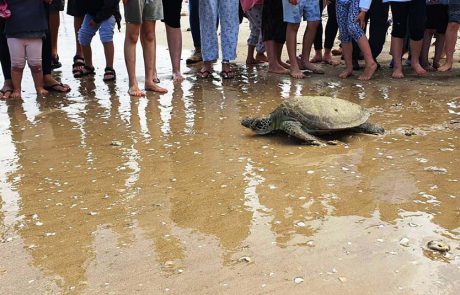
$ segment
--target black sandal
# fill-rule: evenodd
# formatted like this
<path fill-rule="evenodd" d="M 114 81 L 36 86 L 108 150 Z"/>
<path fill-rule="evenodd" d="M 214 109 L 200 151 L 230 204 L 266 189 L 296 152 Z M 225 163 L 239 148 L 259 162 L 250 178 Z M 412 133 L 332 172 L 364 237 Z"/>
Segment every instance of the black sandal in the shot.
<path fill-rule="evenodd" d="M 115 70 L 111 67 L 106 67 L 104 71 L 104 76 L 103 81 L 108 82 L 108 81 L 112 81 L 116 80 L 116 74 Z M 107 79 L 107 76 L 111 76 L 109 77 Z"/>
<path fill-rule="evenodd" d="M 51 60 L 51 67 L 53 70 L 62 67 L 62 65 L 59 60 L 59 56 L 57 55 L 56 57 L 52 57 Z"/>
<path fill-rule="evenodd" d="M 85 65 L 80 69 L 78 69 L 78 71 L 75 75 L 74 73 L 74 77 L 79 78 L 86 76 L 93 75 L 95 75 L 95 69 L 96 68 Z"/>
<path fill-rule="evenodd" d="M 76 55 L 73 58 L 72 72 L 74 76 L 74 78 L 78 78 L 82 77 L 83 68 L 85 65 L 85 61 L 83 57 Z"/>

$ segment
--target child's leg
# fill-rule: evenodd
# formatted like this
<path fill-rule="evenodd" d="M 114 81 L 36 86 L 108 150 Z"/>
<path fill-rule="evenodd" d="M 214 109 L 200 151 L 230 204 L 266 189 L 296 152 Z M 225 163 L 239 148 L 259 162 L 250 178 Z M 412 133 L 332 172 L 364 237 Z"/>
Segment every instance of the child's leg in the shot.
<path fill-rule="evenodd" d="M 24 69 L 26 61 L 26 52 L 24 39 L 9 38 L 7 39 L 11 60 L 11 77 L 13 88 L 13 92 L 11 96 L 13 98 L 21 98 L 21 83 Z"/>
<path fill-rule="evenodd" d="M 323 26 L 321 22 L 320 22 L 317 28 L 314 41 L 314 45 L 315 53 L 314 57 L 309 61 L 312 63 L 317 63 L 322 62 L 323 58 L 322 52 L 323 46 L 322 47 Z M 319 2 L 320 13 L 322 14 L 323 8 L 324 10 L 323 0 L 315 0 Z"/>
<path fill-rule="evenodd" d="M 145 90 L 150 91 L 161 93 L 166 93 L 167 89 L 161 87 L 155 83 L 156 59 L 156 40 L 155 29 L 156 21 L 144 21 L 140 28 L 141 38 L 141 42 L 143 50 L 145 73 Z M 133 51 L 136 50 L 134 45 Z"/>
<path fill-rule="evenodd" d="M 352 51 L 353 49 L 351 41 L 351 37 L 348 30 L 348 24 L 349 4 L 344 4 L 340 2 L 336 2 L 336 13 L 338 26 L 340 34 L 339 34 L 342 47 L 342 54 L 345 62 L 346 68 L 343 72 L 338 75 L 341 79 L 347 78 L 353 74 L 352 57 Z"/>
<path fill-rule="evenodd" d="M 445 37 L 445 44 L 446 60 L 445 64 L 441 66 L 438 70 L 439 71 L 443 72 L 451 70 L 453 63 L 453 56 L 457 39 L 457 33 L 459 29 L 460 25 L 460 23 L 454 22 L 449 22 L 446 32 Z"/>
<path fill-rule="evenodd" d="M 363 30 L 360 25 L 356 20 L 360 12 L 359 1 L 357 0 L 353 0 L 350 6 L 350 10 L 348 14 L 348 32 L 356 42 L 360 49 L 363 55 L 365 62 L 365 68 L 363 74 L 358 77 L 359 80 L 370 80 L 377 69 L 377 65 L 373 57 L 371 49 L 367 38 Z"/>
<path fill-rule="evenodd" d="M 423 68 L 427 70 L 433 70 L 429 63 L 429 51 L 431 44 L 432 38 L 434 34 L 435 30 L 433 29 L 426 29 L 424 33 L 424 35 L 420 57 L 420 63 Z"/>
<path fill-rule="evenodd" d="M 106 61 L 106 66 L 104 76 L 104 81 L 110 81 L 115 79 L 115 72 L 113 68 L 114 57 L 114 53 L 113 34 L 116 22 L 115 17 L 112 17 L 104 21 L 100 24 L 99 31 L 100 39 L 103 44 L 105 57 Z"/>
<path fill-rule="evenodd" d="M 391 53 L 393 57 L 393 63 L 394 61 L 392 77 L 399 79 L 404 77 L 402 66 L 402 59 L 404 43 L 404 39 L 406 35 L 407 29 L 407 19 L 409 12 L 408 2 L 390 2 L 393 19 L 393 25 L 391 43 Z"/>
<path fill-rule="evenodd" d="M 93 38 L 100 26 L 93 21 L 92 15 L 86 14 L 82 25 L 79 32 L 78 38 L 82 48 L 83 54 L 86 64 L 87 68 L 94 68 L 92 58 L 92 50 L 90 45 Z"/>
<path fill-rule="evenodd" d="M 286 36 L 286 42 L 287 48 L 290 64 L 290 74 L 292 77 L 300 79 L 305 77 L 301 70 L 297 61 L 297 53 L 296 55 L 297 47 L 297 34 L 299 27 L 300 24 L 294 23 L 288 23 L 287 27 Z"/>
<path fill-rule="evenodd" d="M 182 0 L 163 0 L 163 5 L 164 19 L 166 30 L 167 39 L 169 51 L 172 67 L 172 71 L 173 81 L 180 82 L 184 80 L 184 79 L 181 73 L 180 64 L 182 52 L 182 34 L 180 24 L 180 16 L 182 5 Z"/>
<path fill-rule="evenodd" d="M 426 70 L 420 65 L 420 57 L 422 46 L 424 34 L 425 27 L 426 9 L 426 3 L 423 1 L 412 1 L 408 2 L 410 6 L 409 20 L 408 18 L 410 36 L 410 46 L 411 66 L 415 72 L 419 75 L 426 74 Z"/>
<path fill-rule="evenodd" d="M 310 0 L 304 2 L 302 9 L 303 18 L 308 22 L 303 38 L 303 43 L 301 64 L 301 68 L 312 71 L 315 73 L 323 74 L 324 71 L 310 62 L 310 55 L 311 51 L 315 38 L 318 27 L 321 21 L 321 12 L 319 2 L 314 0 Z"/>
<path fill-rule="evenodd" d="M 438 33 L 437 35 L 435 49 L 435 53 L 433 61 L 433 68 L 435 69 L 439 68 L 439 63 L 443 53 L 445 42 L 445 34 Z"/>
<path fill-rule="evenodd" d="M 37 93 L 41 95 L 47 94 L 47 92 L 44 88 L 43 76 L 42 65 L 42 39 L 36 38 L 32 39 L 26 39 L 26 52 L 27 60 L 29 67 L 31 71 Z"/>
<path fill-rule="evenodd" d="M 246 64 L 250 65 L 259 63 L 255 60 L 254 55 L 255 49 L 258 42 L 259 41 L 260 29 L 258 31 L 254 18 L 252 14 L 252 9 L 248 11 L 247 10 L 246 14 L 249 20 L 250 34 L 247 41 L 248 47 L 246 62 Z"/>
<path fill-rule="evenodd" d="M 253 7 L 253 8 L 246 12 L 248 18 L 250 23 L 251 35 L 248 41 L 248 56 L 250 63 L 251 61 L 250 58 L 253 57 L 254 52 L 253 50 L 257 51 L 256 58 L 251 62 L 255 63 L 263 63 L 268 61 L 265 55 L 265 46 L 263 40 L 262 31 L 261 26 L 262 28 L 262 15 L 263 5 L 257 5 Z M 254 46 L 254 48 L 249 48 L 249 47 Z M 248 58 L 247 62 L 248 64 Z"/>
<path fill-rule="evenodd" d="M 137 79 L 136 74 L 136 47 L 139 37 L 141 26 L 141 24 L 131 23 L 127 23 L 126 28 L 124 46 L 124 54 L 125 62 L 128 74 L 129 84 L 129 91 L 130 95 L 135 96 L 145 96 L 144 92 L 140 90 Z M 148 78 L 147 74 L 148 68 L 145 68 L 146 74 L 146 78 Z M 144 57 L 145 55 L 145 51 L 148 49 L 144 49 Z M 152 72 L 150 77 L 154 74 Z"/>

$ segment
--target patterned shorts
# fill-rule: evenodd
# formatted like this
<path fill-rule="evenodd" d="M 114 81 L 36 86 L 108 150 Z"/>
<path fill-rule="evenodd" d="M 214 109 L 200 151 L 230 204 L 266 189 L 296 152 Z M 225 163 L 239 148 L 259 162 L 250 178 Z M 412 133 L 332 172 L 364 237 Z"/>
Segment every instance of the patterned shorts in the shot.
<path fill-rule="evenodd" d="M 302 20 L 302 16 L 305 21 L 321 21 L 321 15 L 319 5 L 319 1 L 315 0 L 300 0 L 298 4 L 294 5 L 290 4 L 288 0 L 283 0 L 283 11 L 284 21 L 288 23 L 300 23 Z"/>

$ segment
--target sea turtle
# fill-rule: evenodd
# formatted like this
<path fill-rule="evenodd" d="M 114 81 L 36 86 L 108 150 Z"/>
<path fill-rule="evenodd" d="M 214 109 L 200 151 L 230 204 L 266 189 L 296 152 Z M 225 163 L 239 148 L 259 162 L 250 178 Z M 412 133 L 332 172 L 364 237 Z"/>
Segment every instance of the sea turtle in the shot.
<path fill-rule="evenodd" d="M 276 130 L 281 130 L 311 145 L 326 145 L 323 141 L 311 134 L 326 133 L 343 130 L 347 129 L 356 132 L 372 134 L 383 134 L 385 130 L 381 127 L 367 122 L 371 112 L 357 104 L 344 100 L 336 98 L 321 96 L 298 96 L 286 100 L 271 113 L 268 117 L 262 118 L 246 118 L 241 121 L 242 125 L 253 130 L 257 134 L 264 135 Z"/>

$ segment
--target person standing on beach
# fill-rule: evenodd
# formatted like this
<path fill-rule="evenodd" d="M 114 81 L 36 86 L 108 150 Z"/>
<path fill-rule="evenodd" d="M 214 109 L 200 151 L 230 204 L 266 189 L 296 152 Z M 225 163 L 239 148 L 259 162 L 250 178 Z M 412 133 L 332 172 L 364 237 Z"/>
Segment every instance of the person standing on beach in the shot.
<path fill-rule="evenodd" d="M 394 63 L 392 77 L 398 79 L 404 78 L 402 63 L 402 59 L 404 43 L 404 39 L 409 28 L 409 30 L 411 61 L 411 66 L 418 76 L 426 74 L 426 70 L 420 65 L 420 56 L 424 34 L 426 17 L 426 0 L 384 0 L 384 2 L 389 2 L 390 4 L 393 20 L 393 25 L 391 43 L 391 52 L 393 56 Z"/>
<path fill-rule="evenodd" d="M 308 70 L 318 74 L 324 74 L 324 71 L 310 62 L 310 53 L 315 37 L 317 29 L 321 20 L 321 15 L 318 0 L 283 0 L 283 16 L 284 20 L 287 24 L 286 41 L 290 64 L 290 73 L 291 77 L 299 79 L 306 78 L 302 71 L 303 70 Z M 303 43 L 302 54 L 300 59 L 297 58 L 297 34 L 302 18 L 308 22 L 303 38 Z"/>
<path fill-rule="evenodd" d="M 327 6 L 327 13 L 328 17 L 324 32 L 325 33 L 324 46 L 324 55 L 323 52 L 323 26 L 321 21 L 316 32 L 314 43 L 315 55 L 310 61 L 312 63 L 320 63 L 322 62 L 331 65 L 338 65 L 340 62 L 332 60 L 332 55 L 331 53 L 334 42 L 338 32 L 338 27 L 336 15 L 336 0 L 325 1 L 323 0 L 319 0 L 320 11 L 322 12 L 324 8 L 324 4 L 328 5 Z"/>
<path fill-rule="evenodd" d="M 83 57 L 83 52 L 80 44 L 78 40 L 78 33 L 82 25 L 84 16 L 86 12 L 83 9 L 82 0 L 68 0 L 67 7 L 67 14 L 73 17 L 74 23 L 73 21 L 75 36 L 75 46 L 76 50 L 73 59 L 72 72 L 76 79 L 83 69 L 85 65 L 85 61 Z"/>
<path fill-rule="evenodd" d="M 264 0 L 264 3 L 262 13 L 262 33 L 268 60 L 268 72 L 278 74 L 289 74 L 289 66 L 281 60 L 282 52 L 284 44 L 286 41 L 286 31 L 287 25 L 283 19 L 283 7 L 282 0 Z"/>
<path fill-rule="evenodd" d="M 163 13 L 162 0 L 123 0 L 125 10 L 126 30 L 124 50 L 125 61 L 128 73 L 129 83 L 129 88 L 128 93 L 132 96 L 140 97 L 145 96 L 145 92 L 140 89 L 138 83 L 136 76 L 136 46 L 140 36 L 144 56 L 145 76 L 145 90 L 166 94 L 167 90 L 157 85 L 154 75 L 156 67 L 156 41 L 155 30 L 156 20 L 163 20 Z"/>
<path fill-rule="evenodd" d="M 448 0 L 448 24 L 445 36 L 445 42 L 446 62 L 442 66 L 438 68 L 438 71 L 442 72 L 451 71 L 453 64 L 453 55 L 455 51 L 455 47 L 457 40 L 457 34 L 460 27 L 460 0 Z"/>
<path fill-rule="evenodd" d="M 421 65 L 428 71 L 435 71 L 440 67 L 439 62 L 441 58 L 445 43 L 445 34 L 448 24 L 448 0 L 427 0 L 427 19 L 421 54 Z M 435 52 L 432 65 L 430 65 L 428 56 L 431 45 L 432 38 L 435 34 L 436 38 L 435 47 Z"/>
<path fill-rule="evenodd" d="M 182 0 L 163 0 L 163 6 L 164 18 L 163 22 L 165 23 L 168 46 L 171 61 L 172 65 L 172 74 L 174 82 L 182 82 L 184 79 L 181 73 L 180 66 L 181 57 L 182 53 L 182 33 L 180 28 L 181 26 L 180 22 L 182 5 Z"/>
<path fill-rule="evenodd" d="M 253 65 L 267 62 L 267 58 L 265 55 L 265 47 L 261 30 L 262 22 L 263 0 L 240 0 L 243 12 L 247 17 L 249 21 L 250 29 L 250 35 L 247 42 L 248 44 L 248 52 L 246 62 L 247 65 Z M 253 57 L 256 50 L 256 58 Z"/>
<path fill-rule="evenodd" d="M 235 74 L 231 68 L 230 61 L 235 59 L 238 39 L 239 27 L 239 0 L 199 0 L 199 6 L 200 28 L 203 63 L 203 66 L 198 74 L 199 78 L 206 78 L 210 76 L 212 71 L 212 63 L 219 58 L 219 48 L 216 24 L 218 19 L 221 26 L 221 34 L 222 68 L 221 75 L 223 79 L 230 79 L 234 78 Z"/>

